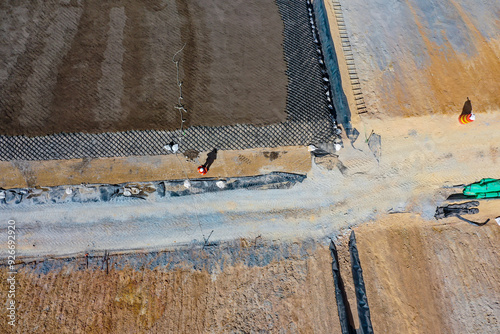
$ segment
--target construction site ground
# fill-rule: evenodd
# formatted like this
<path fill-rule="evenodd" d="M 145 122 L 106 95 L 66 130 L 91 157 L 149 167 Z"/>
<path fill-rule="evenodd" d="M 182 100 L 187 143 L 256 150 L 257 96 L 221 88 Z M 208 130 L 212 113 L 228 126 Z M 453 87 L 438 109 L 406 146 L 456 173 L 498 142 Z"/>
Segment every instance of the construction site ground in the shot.
<path fill-rule="evenodd" d="M 453 218 L 437 221 L 432 218 L 437 205 L 444 204 L 447 196 L 460 190 L 443 187 L 479 180 L 483 175 L 495 176 L 499 149 L 492 143 L 500 142 L 499 133 L 487 129 L 500 121 L 497 113 L 484 113 L 468 127 L 460 127 L 454 117 L 440 115 L 384 122 L 377 120 L 366 121 L 382 138 L 383 152 L 379 163 L 361 135 L 352 146 L 348 141 L 337 157 L 311 158 L 310 170 L 304 163 L 307 179 L 288 190 L 241 190 L 174 198 L 168 203 L 150 203 L 145 201 L 12 207 L 3 210 L 4 219 L 14 219 L 19 230 L 19 251 L 27 261 L 48 261 L 53 258 L 69 258 L 69 269 L 57 268 L 41 273 L 28 266 L 20 270 L 20 328 L 35 328 L 30 324 L 39 323 L 46 327 L 34 331 L 63 332 L 76 328 L 84 332 L 160 332 L 165 330 L 202 332 L 267 330 L 308 331 L 321 332 L 339 327 L 333 295 L 328 238 L 342 235 L 349 228 L 364 222 L 371 222 L 356 229 L 374 328 L 379 332 L 391 332 L 395 327 L 400 332 L 426 333 L 438 331 L 453 332 L 460 328 L 470 328 L 470 332 L 495 333 L 499 329 L 498 286 L 498 257 L 495 250 L 500 228 L 493 219 L 499 215 L 497 200 L 481 200 L 479 214 L 466 217 L 475 221 L 492 220 L 481 228 Z M 235 263 L 224 267 L 217 274 L 192 264 L 192 257 L 201 256 L 204 241 L 210 234 L 210 242 L 221 244 L 241 239 L 243 243 L 262 242 L 285 244 L 301 243 L 306 239 L 316 240 L 317 248 L 310 254 L 299 259 L 285 251 L 276 262 L 250 267 Z M 90 252 L 97 263 L 105 250 L 123 256 L 117 263 L 121 266 L 128 263 L 126 254 L 130 252 L 166 251 L 179 248 L 188 249 L 183 269 L 173 269 L 162 263 L 150 270 L 131 268 L 112 269 L 108 276 L 101 269 L 81 270 L 85 252 Z M 341 265 L 349 282 L 348 252 L 341 252 Z M 241 260 L 267 251 L 265 247 L 246 254 Z M 88 305 L 91 318 L 82 314 L 82 305 Z M 477 153 L 472 160 L 464 149 Z M 294 148 L 308 154 L 306 148 Z M 96 302 L 83 302 L 83 297 Z"/>
<path fill-rule="evenodd" d="M 1 3 L 1 11 L 5 45 L 1 50 L 3 68 L 0 74 L 0 133 L 11 135 L 40 135 L 63 132 L 96 132 L 158 129 L 163 130 L 175 130 L 181 128 L 181 118 L 185 119 L 184 127 L 201 125 L 216 126 L 242 123 L 264 125 L 286 120 L 285 106 L 287 91 L 286 63 L 283 57 L 282 37 L 283 25 L 277 5 L 272 1 L 260 0 L 241 6 L 231 1 L 176 1 L 170 0 L 141 3 L 134 1 L 73 1 Z M 188 114 L 172 108 L 180 102 L 186 106 Z M 180 93 L 178 83 L 182 84 L 183 100 L 179 100 Z M 179 60 L 179 74 L 175 68 Z"/>
<path fill-rule="evenodd" d="M 190 248 L 181 252 L 183 261 L 174 269 L 167 262 L 154 261 L 162 255 L 113 255 L 107 275 L 101 251 L 92 253 L 88 270 L 84 256 L 63 260 L 43 260 L 52 263 L 53 269 L 43 272 L 43 262 L 27 264 L 17 275 L 18 283 L 19 321 L 16 332 L 55 333 L 71 333 L 258 332 L 326 332 L 341 333 L 331 274 L 331 257 L 325 241 L 266 242 L 259 238 L 238 240 L 237 247 L 221 245 L 218 260 L 210 260 L 213 254 L 200 248 Z M 374 222 L 355 228 L 374 330 L 383 333 L 497 333 L 500 328 L 498 296 L 500 292 L 497 282 L 499 277 L 497 243 L 500 231 L 495 223 L 480 228 L 458 221 L 436 222 L 425 220 L 414 214 L 393 214 L 380 217 Z M 340 267 L 350 305 L 355 305 L 346 236 L 337 240 L 340 257 Z M 0 327 L 5 333 L 10 329 L 2 321 Z M 250 258 L 258 258 L 254 263 L 248 263 Z M 7 275 L 2 271 L 2 281 Z"/>
<path fill-rule="evenodd" d="M 314 157 L 302 146 L 219 152 L 207 177 L 251 176 L 277 170 L 308 175 L 305 180 L 288 189 L 238 190 L 170 198 L 168 202 L 133 200 L 87 203 L 5 206 L 0 213 L 3 235 L 8 219 L 16 222 L 19 255 L 16 333 L 222 333 L 231 332 L 312 333 L 341 332 L 335 296 L 328 245 L 332 238 L 338 247 L 342 274 L 357 328 L 356 307 L 347 241 L 351 229 L 356 235 L 374 332 L 379 333 L 500 333 L 500 259 L 498 254 L 500 199 L 480 200 L 479 213 L 463 217 L 477 222 L 491 219 L 485 226 L 476 226 L 455 218 L 434 219 L 435 207 L 448 204 L 447 197 L 462 190 L 452 186 L 476 182 L 485 177 L 500 178 L 500 103 L 492 91 L 499 91 L 499 82 L 495 78 L 500 38 L 495 34 L 488 16 L 499 6 L 483 4 L 471 9 L 467 0 L 442 1 L 440 8 L 464 23 L 457 29 L 471 33 L 462 46 L 457 40 L 446 42 L 428 32 L 438 29 L 427 23 L 437 13 L 426 11 L 425 1 L 411 0 L 396 8 L 416 23 L 407 27 L 404 19 L 375 1 L 341 1 L 349 32 L 369 113 L 358 115 L 350 82 L 342 81 L 352 112 L 352 124 L 360 133 L 355 142 L 344 136 L 342 150 L 324 157 Z M 83 159 L 62 161 L 0 162 L 0 181 L 3 188 L 149 181 L 200 177 L 195 169 L 208 152 L 201 152 L 197 160 L 188 160 L 180 153 L 176 156 Z M 468 96 L 472 101 L 477 120 L 464 126 L 457 119 Z M 327 5 L 333 37 L 341 45 L 331 0 Z M 349 70 L 341 52 L 337 49 L 340 71 L 346 77 Z M 374 133 L 382 138 L 378 151 L 367 144 Z M 450 36 L 454 20 L 444 20 L 442 36 Z M 0 321 L 0 332 L 12 331 L 6 321 Z M 111 254 L 107 273 L 103 252 Z M 6 259 L 6 247 L 1 247 L 0 258 Z M 2 269 L 0 279 L 5 283 L 6 271 Z M 1 290 L 1 299 L 6 300 L 6 289 Z M 410 45 L 426 45 L 416 51 Z M 7 319 L 5 307 L 0 318 Z"/>

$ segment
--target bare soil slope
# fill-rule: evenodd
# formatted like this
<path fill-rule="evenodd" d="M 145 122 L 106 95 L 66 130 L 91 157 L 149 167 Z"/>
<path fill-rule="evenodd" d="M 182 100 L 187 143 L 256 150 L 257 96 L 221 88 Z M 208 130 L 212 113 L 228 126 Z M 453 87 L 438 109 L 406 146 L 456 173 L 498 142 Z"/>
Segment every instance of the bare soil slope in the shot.
<path fill-rule="evenodd" d="M 500 3 L 496 1 L 449 0 L 439 1 L 418 0 L 396 1 L 340 0 L 347 30 L 354 55 L 356 66 L 368 111 L 381 117 L 408 116 L 444 113 L 460 114 L 467 97 L 472 100 L 474 111 L 494 111 L 500 109 L 500 82 L 498 78 L 500 74 L 500 34 L 499 23 Z M 335 19 L 332 16 L 331 29 L 337 30 Z M 338 48 L 337 52 L 342 54 L 342 49 Z"/>
<path fill-rule="evenodd" d="M 205 270 L 177 269 L 169 272 L 146 269 L 140 272 L 132 269 L 117 270 L 111 269 L 108 276 L 99 266 L 78 271 L 74 268 L 85 263 L 81 258 L 72 262 L 63 270 L 42 274 L 24 268 L 17 276 L 19 282 L 17 300 L 19 304 L 16 333 L 219 333 L 250 332 L 295 333 L 300 332 L 317 333 L 340 332 L 334 300 L 334 292 L 329 270 L 330 256 L 327 248 L 321 247 L 308 259 L 292 259 L 272 262 L 265 267 L 247 267 L 243 265 L 226 266 L 223 272 L 211 274 Z M 8 333 L 7 322 L 3 320 L 0 324 L 0 331 Z M 254 247 L 246 241 L 242 240 L 243 247 Z M 1 271 L 0 277 L 5 280 L 5 271 Z M 6 298 L 2 289 L 2 298 Z"/>
<path fill-rule="evenodd" d="M 274 0 L 260 0 L 249 2 L 192 0 L 186 1 L 116 1 L 4 2 L 0 3 L 0 38 L 3 42 L 0 48 L 0 133 L 11 135 L 37 135 L 61 132 L 92 132 L 155 129 L 173 130 L 181 127 L 181 116 L 174 106 L 178 103 L 179 91 L 175 65 L 172 60 L 175 53 L 185 46 L 176 58 L 180 60 L 179 79 L 182 83 L 183 102 L 188 110 L 185 126 L 202 125 L 208 126 L 247 123 L 260 125 L 276 123 L 286 119 L 285 107 L 287 87 L 286 66 L 283 54 L 283 23 Z"/>
<path fill-rule="evenodd" d="M 494 220 L 481 227 L 474 226 L 453 218 L 442 221 L 426 221 L 416 216 L 408 214 L 389 215 L 371 224 L 365 224 L 355 229 L 374 329 L 375 333 L 500 333 L 500 286 L 498 282 L 500 278 L 498 243 L 500 236 L 500 228 Z M 499 214 L 498 207 L 492 206 L 490 211 Z"/>

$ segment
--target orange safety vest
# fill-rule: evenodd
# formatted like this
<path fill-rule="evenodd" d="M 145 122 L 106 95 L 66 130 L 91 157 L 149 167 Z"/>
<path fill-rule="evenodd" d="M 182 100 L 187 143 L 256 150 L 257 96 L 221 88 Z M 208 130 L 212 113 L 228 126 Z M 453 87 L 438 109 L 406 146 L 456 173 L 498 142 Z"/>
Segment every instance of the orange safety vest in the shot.
<path fill-rule="evenodd" d="M 464 115 L 460 115 L 459 118 L 459 123 L 461 124 L 465 124 L 473 122 L 475 119 L 475 118 L 474 114 L 468 114 Z"/>

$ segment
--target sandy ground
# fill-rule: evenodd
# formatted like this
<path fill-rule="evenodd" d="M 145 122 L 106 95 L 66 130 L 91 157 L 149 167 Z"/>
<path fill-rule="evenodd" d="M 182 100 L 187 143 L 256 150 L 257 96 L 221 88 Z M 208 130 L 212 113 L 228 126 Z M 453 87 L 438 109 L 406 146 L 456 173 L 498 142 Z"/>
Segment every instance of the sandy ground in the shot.
<path fill-rule="evenodd" d="M 367 290 L 374 331 L 380 333 L 498 333 L 500 329 L 500 286 L 497 282 L 500 278 L 498 243 L 500 235 L 500 226 L 494 222 L 481 227 L 474 226 L 451 219 L 447 223 L 426 221 L 417 216 L 409 214 L 388 215 L 374 222 L 355 229 Z M 495 208 L 496 214 L 500 213 L 498 203 Z"/>
<path fill-rule="evenodd" d="M 206 270 L 178 269 L 166 272 L 163 268 L 139 270 L 128 268 L 121 270 L 111 269 L 109 275 L 91 262 L 90 268 L 76 271 L 75 267 L 85 262 L 81 257 L 64 268 L 44 274 L 28 269 L 21 270 L 17 276 L 19 293 L 17 299 L 19 303 L 17 333 L 218 333 L 255 332 L 288 333 L 311 332 L 322 333 L 340 330 L 337 315 L 329 268 L 330 256 L 327 247 L 321 247 L 305 259 L 298 259 L 292 255 L 289 259 L 274 261 L 267 265 L 250 267 L 240 264 L 225 267 L 220 273 L 210 273 Z M 11 332 L 3 320 L 0 324 L 2 332 Z M 254 247 L 243 239 L 242 247 Z M 0 275 L 4 281 L 5 275 L 3 270 Z"/>
<path fill-rule="evenodd" d="M 304 174 L 310 170 L 311 166 L 310 155 L 306 147 L 290 147 L 256 149 L 236 151 L 218 151 L 216 159 L 205 176 L 198 173 L 197 168 L 207 160 L 208 152 L 188 152 L 188 157 L 184 154 L 157 156 L 127 157 L 41 161 L 22 161 L 0 162 L 0 187 L 5 189 L 40 186 L 73 185 L 100 183 L 115 184 L 133 181 L 137 182 L 201 178 L 253 176 L 276 171 Z M 55 175 L 54 170 L 58 171 Z"/>
<path fill-rule="evenodd" d="M 479 214 L 466 217 L 478 221 L 492 219 L 485 227 L 476 227 L 454 218 L 437 221 L 433 219 L 436 206 L 444 203 L 447 195 L 460 190 L 443 188 L 450 185 L 473 182 L 485 177 L 499 178 L 499 113 L 481 113 L 475 122 L 461 126 L 455 116 L 438 115 L 382 120 L 364 118 L 360 136 L 352 146 L 348 141 L 337 157 L 315 159 L 306 180 L 290 189 L 261 191 L 245 190 L 172 198 L 167 202 L 119 201 L 105 205 L 98 203 L 9 207 L 2 210 L 2 234 L 6 233 L 5 223 L 9 218 L 16 221 L 18 241 L 18 256 L 41 260 L 51 257 L 81 256 L 86 252 L 115 252 L 161 250 L 178 245 L 201 244 L 209 234 L 212 242 L 259 238 L 285 243 L 309 237 L 326 243 L 329 237 L 341 234 L 346 228 L 369 221 L 375 223 L 360 227 L 358 239 L 375 329 L 379 332 L 398 332 L 421 333 L 438 332 L 453 333 L 465 328 L 472 333 L 498 333 L 498 276 L 496 248 L 499 227 L 493 219 L 500 216 L 498 200 L 480 201 Z M 277 267 L 254 269 L 254 276 L 245 276 L 245 287 L 230 278 L 218 291 L 221 303 L 207 308 L 224 311 L 228 318 L 217 318 L 217 326 L 223 323 L 250 331 L 252 324 L 280 324 L 275 328 L 291 328 L 289 332 L 310 330 L 309 324 L 323 326 L 315 317 L 321 309 L 308 297 L 332 293 L 332 287 L 316 292 L 306 284 L 292 271 L 293 281 L 274 274 Z M 156 325 L 159 306 L 150 311 L 136 302 L 112 307 L 111 297 L 89 292 L 88 274 L 69 270 L 44 276 L 20 273 L 26 287 L 38 286 L 55 307 L 33 306 L 43 312 L 29 312 L 24 328 L 40 326 L 73 332 L 73 328 L 106 331 L 120 321 L 145 330 Z M 200 307 L 192 299 L 201 291 L 215 291 L 215 287 L 204 281 L 207 274 L 187 272 L 180 280 L 185 283 L 176 286 L 185 293 L 182 300 L 172 302 L 177 311 Z M 217 332 L 220 327 L 212 327 L 215 311 L 201 314 L 182 311 L 179 322 L 164 316 L 153 332 L 172 331 L 188 332 L 197 330 L 185 326 L 201 323 Z M 257 299 L 275 300 L 264 293 L 284 282 L 294 285 L 289 298 L 299 298 L 297 319 L 293 320 L 295 309 L 288 304 L 283 309 L 280 298 L 272 312 Z M 139 278 L 149 274 L 144 271 L 136 273 L 118 271 L 111 286 L 118 291 L 134 276 L 137 287 L 130 290 L 131 300 L 149 291 L 139 285 L 160 286 Z M 90 300 L 105 300 L 94 305 L 112 311 L 96 313 L 95 318 L 80 320 L 78 308 L 92 303 L 78 303 L 82 295 L 89 295 Z M 372 131 L 382 136 L 381 155 L 376 158 L 365 141 Z M 254 284 L 260 284 L 262 277 L 270 277 L 254 299 L 250 297 Z M 331 275 L 325 252 L 321 275 Z M 333 325 L 337 319 L 329 313 L 321 317 L 333 320 L 317 330 Z M 262 314 L 274 315 L 280 322 L 265 321 Z M 68 287 L 76 293 L 74 299 L 66 299 Z M 0 256 L 5 259 L 6 249 L 0 248 Z M 245 297 L 232 294 L 243 289 Z M 410 212 L 406 215 L 390 214 L 395 212 Z M 72 274 L 84 279 L 74 281 Z M 297 261 L 292 259 L 291 266 L 298 266 Z M 162 300 L 149 305 L 161 305 Z M 173 314 L 166 308 L 165 315 Z M 346 254 L 342 263 L 348 263 Z M 50 317 L 42 318 L 48 312 Z"/>
<path fill-rule="evenodd" d="M 260 234 L 268 238 L 289 239 L 298 235 L 319 238 L 337 233 L 340 229 L 371 220 L 387 212 L 413 212 L 421 214 L 425 219 L 432 219 L 437 205 L 441 204 L 448 195 L 459 190 L 442 188 L 451 185 L 475 182 L 484 177 L 500 178 L 497 162 L 500 160 L 500 133 L 495 130 L 500 122 L 498 114 L 480 114 L 477 121 L 465 126 L 459 124 L 455 117 L 443 115 L 426 116 L 409 119 L 393 119 L 389 122 L 374 120 L 366 125 L 366 130 L 351 147 L 349 143 L 339 153 L 338 158 L 327 159 L 330 164 L 313 165 L 306 180 L 290 189 L 261 191 L 254 190 L 232 191 L 171 199 L 168 203 L 158 202 L 116 202 L 105 205 L 98 203 L 18 207 L 11 206 L 3 210 L 2 216 L 19 222 L 21 245 L 25 256 L 61 255 L 83 252 L 90 248 L 99 250 L 110 249 L 150 248 L 155 249 L 202 240 L 202 234 L 208 235 L 214 229 L 213 240 L 229 240 L 242 237 L 256 237 Z M 382 153 L 378 162 L 363 138 L 371 133 L 370 128 L 382 136 Z M 500 213 L 490 212 L 488 217 L 480 216 L 478 220 L 497 217 Z"/>
<path fill-rule="evenodd" d="M 483 2 L 479 5 L 474 1 L 464 0 L 428 1 L 414 0 L 396 3 L 384 1 L 340 0 L 350 42 L 354 56 L 355 65 L 361 81 L 361 86 L 369 114 L 384 119 L 396 116 L 410 116 L 445 113 L 459 115 L 468 96 L 472 100 L 473 110 L 479 112 L 499 110 L 500 106 L 500 84 L 497 78 L 500 73 L 500 30 L 498 26 L 498 14 L 500 7 L 499 2 Z M 334 40 L 339 58 L 340 69 L 343 76 L 343 85 L 350 102 L 354 102 L 347 73 L 336 22 L 332 7 L 333 1 L 326 1 Z M 357 110 L 351 106 L 351 112 Z"/>
<path fill-rule="evenodd" d="M 2 45 L 0 49 L 0 133 L 11 135 L 35 135 L 63 132 L 93 132 L 154 129 L 174 130 L 181 127 L 181 117 L 178 110 L 174 109 L 179 97 L 176 68 L 172 60 L 175 53 L 185 45 L 183 51 L 178 54 L 182 86 L 183 102 L 189 112 L 184 114 L 185 126 L 205 125 L 209 126 L 247 123 L 263 125 L 286 120 L 285 108 L 287 87 L 286 65 L 283 54 L 283 24 L 276 4 L 271 0 L 260 0 L 244 4 L 233 1 L 117 1 L 4 2 L 0 5 Z"/>

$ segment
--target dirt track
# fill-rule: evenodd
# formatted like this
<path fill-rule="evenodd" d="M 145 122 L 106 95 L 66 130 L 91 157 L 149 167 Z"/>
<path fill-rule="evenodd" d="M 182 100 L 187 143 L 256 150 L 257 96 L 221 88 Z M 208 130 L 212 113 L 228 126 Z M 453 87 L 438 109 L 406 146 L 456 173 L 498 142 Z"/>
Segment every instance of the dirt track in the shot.
<path fill-rule="evenodd" d="M 184 102 L 188 111 L 185 126 L 205 125 L 209 126 L 248 123 L 260 125 L 276 123 L 286 119 L 285 109 L 287 78 L 285 74 L 286 66 L 283 54 L 283 23 L 274 0 L 262 0 L 246 3 L 231 1 L 115 1 L 70 1 L 62 3 L 24 1 L 14 4 L 4 2 L 0 5 L 1 37 L 8 42 L 0 50 L 1 67 L 0 76 L 0 133 L 11 135 L 37 135 L 62 132 L 93 132 L 152 129 L 174 130 L 180 128 L 181 122 L 179 111 L 174 109 L 179 97 L 175 65 L 172 61 L 173 55 L 185 45 L 183 52 L 178 55 Z"/>

